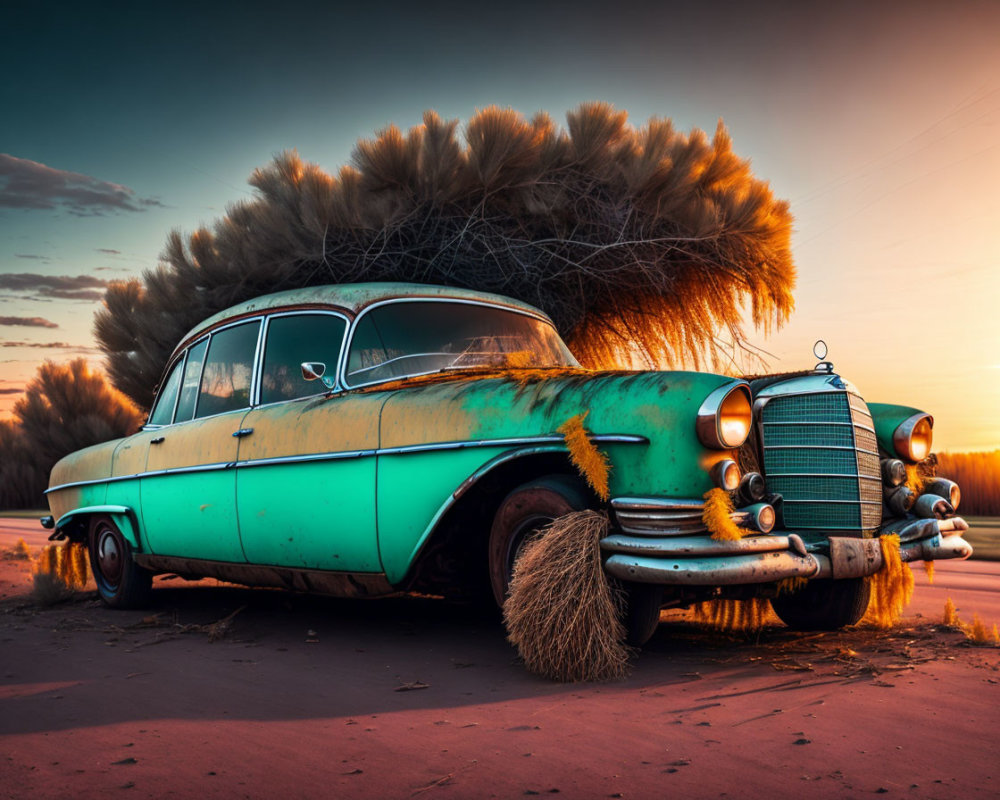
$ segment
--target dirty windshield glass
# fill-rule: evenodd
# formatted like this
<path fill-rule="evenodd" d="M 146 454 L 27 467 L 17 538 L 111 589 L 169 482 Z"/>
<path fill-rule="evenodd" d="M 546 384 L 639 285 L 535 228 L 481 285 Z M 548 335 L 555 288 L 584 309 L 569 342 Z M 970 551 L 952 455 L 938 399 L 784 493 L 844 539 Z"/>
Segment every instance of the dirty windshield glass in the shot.
<path fill-rule="evenodd" d="M 390 303 L 376 308 L 362 317 L 353 336 L 348 364 L 347 383 L 354 386 L 451 369 L 525 367 L 541 368 L 577 365 L 575 360 L 550 324 L 531 316 L 496 307 L 450 302 L 416 302 Z"/>

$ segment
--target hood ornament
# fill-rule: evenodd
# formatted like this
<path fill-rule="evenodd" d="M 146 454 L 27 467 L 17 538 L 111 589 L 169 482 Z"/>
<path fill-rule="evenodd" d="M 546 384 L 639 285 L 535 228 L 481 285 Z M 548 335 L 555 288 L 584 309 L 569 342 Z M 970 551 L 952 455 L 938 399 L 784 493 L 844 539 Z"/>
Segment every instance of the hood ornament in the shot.
<path fill-rule="evenodd" d="M 824 340 L 817 340 L 813 347 L 813 354 L 819 361 L 815 367 L 815 371 L 824 371 L 828 373 L 832 373 L 834 368 L 832 363 L 825 360 L 828 354 L 828 348 Z"/>

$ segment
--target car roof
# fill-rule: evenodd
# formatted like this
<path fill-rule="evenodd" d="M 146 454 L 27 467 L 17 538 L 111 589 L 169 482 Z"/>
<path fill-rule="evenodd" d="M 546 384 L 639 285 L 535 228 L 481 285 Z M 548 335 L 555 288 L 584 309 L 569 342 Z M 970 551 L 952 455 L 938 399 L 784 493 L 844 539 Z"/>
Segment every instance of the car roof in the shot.
<path fill-rule="evenodd" d="M 222 322 L 259 313 L 282 310 L 336 307 L 356 315 L 366 307 L 379 302 L 392 299 L 414 299 L 431 298 L 480 301 L 516 309 L 549 319 L 546 314 L 533 306 L 502 295 L 456 288 L 424 284 L 387 282 L 383 283 L 359 283 L 313 286 L 264 295 L 220 311 L 197 325 L 184 336 L 177 349 L 183 347 L 193 339 Z"/>

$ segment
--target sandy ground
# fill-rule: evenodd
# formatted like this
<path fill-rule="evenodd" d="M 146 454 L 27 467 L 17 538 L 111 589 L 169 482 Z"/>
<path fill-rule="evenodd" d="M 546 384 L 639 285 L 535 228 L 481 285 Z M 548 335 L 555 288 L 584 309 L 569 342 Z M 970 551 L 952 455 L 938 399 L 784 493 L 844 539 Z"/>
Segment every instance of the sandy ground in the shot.
<path fill-rule="evenodd" d="M 795 635 L 775 624 L 751 639 L 702 631 L 682 618 L 670 617 L 637 659 L 630 679 L 617 684 L 557 685 L 524 672 L 495 618 L 442 602 L 409 598 L 362 602 L 293 596 L 280 592 L 157 579 L 153 608 L 137 613 L 103 609 L 90 591 L 63 605 L 42 609 L 31 604 L 27 563 L 0 558 L 0 797 L 282 797 L 463 798 L 556 795 L 573 798 L 838 797 L 880 794 L 908 798 L 997 797 L 1000 793 L 1000 649 L 969 647 L 961 634 L 937 626 L 946 597 L 952 597 L 964 620 L 977 613 L 991 624 L 1000 620 L 1000 563 L 939 564 L 933 587 L 917 568 L 918 593 L 902 627 L 890 633 L 861 630 L 819 635 Z M 0 551 L 9 551 L 19 536 L 36 548 L 46 537 L 35 521 L 0 520 Z M 207 627 L 235 613 L 228 625 Z"/>

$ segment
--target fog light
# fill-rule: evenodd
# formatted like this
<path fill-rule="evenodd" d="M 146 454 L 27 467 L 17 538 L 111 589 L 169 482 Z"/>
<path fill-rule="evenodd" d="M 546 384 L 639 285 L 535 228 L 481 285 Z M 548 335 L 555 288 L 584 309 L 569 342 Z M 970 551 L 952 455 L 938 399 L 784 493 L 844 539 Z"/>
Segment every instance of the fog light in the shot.
<path fill-rule="evenodd" d="M 741 496 L 749 502 L 760 502 L 765 497 L 766 491 L 766 487 L 764 479 L 762 475 L 756 472 L 749 472 L 744 475 L 740 483 L 739 488 Z"/>
<path fill-rule="evenodd" d="M 953 481 L 942 478 L 936 478 L 925 485 L 924 490 L 926 494 L 936 495 L 948 500 L 953 509 L 957 509 L 961 499 L 961 493 L 959 485 Z"/>
<path fill-rule="evenodd" d="M 740 484 L 740 480 L 741 474 L 738 466 L 732 459 L 726 459 L 716 463 L 712 468 L 711 473 L 715 485 L 727 491 L 734 491 Z"/>
<path fill-rule="evenodd" d="M 749 513 L 754 526 L 758 530 L 764 533 L 768 533 L 774 528 L 776 517 L 773 506 L 767 503 L 759 503 L 740 510 Z"/>
<path fill-rule="evenodd" d="M 884 502 L 893 516 L 898 517 L 905 516 L 912 507 L 916 499 L 915 494 L 908 488 L 904 486 L 884 490 Z"/>
<path fill-rule="evenodd" d="M 886 486 L 898 486 L 904 484 L 907 478 L 905 465 L 901 460 L 897 459 L 888 458 L 881 461 L 881 471 L 883 482 Z"/>
<path fill-rule="evenodd" d="M 949 501 L 939 496 L 932 494 L 925 494 L 920 496 L 915 504 L 913 509 L 916 516 L 923 518 L 932 518 L 943 519 L 955 512 Z"/>

